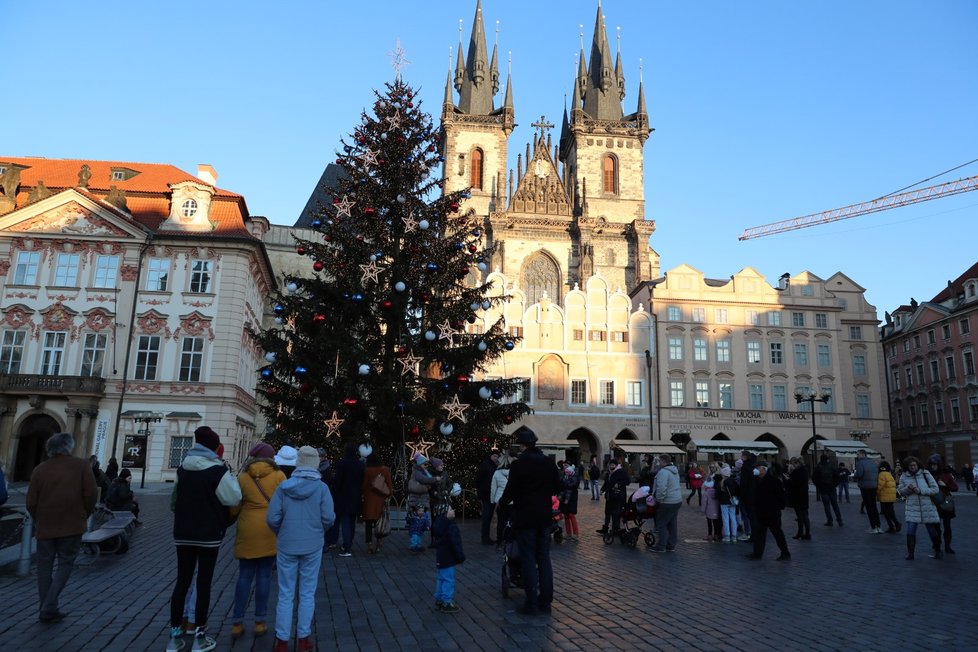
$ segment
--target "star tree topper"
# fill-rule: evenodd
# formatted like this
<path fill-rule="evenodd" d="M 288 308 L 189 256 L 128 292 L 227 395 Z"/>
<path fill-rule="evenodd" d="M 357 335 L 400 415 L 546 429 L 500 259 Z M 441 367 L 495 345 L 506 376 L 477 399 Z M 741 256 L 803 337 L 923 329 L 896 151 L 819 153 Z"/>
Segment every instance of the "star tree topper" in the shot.
<path fill-rule="evenodd" d="M 324 420 L 324 424 L 327 428 L 326 437 L 339 436 L 338 429 L 345 420 L 338 418 L 336 410 L 332 412 L 332 418 Z"/>
<path fill-rule="evenodd" d="M 459 419 L 463 423 L 467 423 L 467 419 L 464 412 L 471 404 L 460 404 L 458 395 L 456 394 L 451 402 L 444 403 L 441 407 L 449 413 L 445 420 Z"/>

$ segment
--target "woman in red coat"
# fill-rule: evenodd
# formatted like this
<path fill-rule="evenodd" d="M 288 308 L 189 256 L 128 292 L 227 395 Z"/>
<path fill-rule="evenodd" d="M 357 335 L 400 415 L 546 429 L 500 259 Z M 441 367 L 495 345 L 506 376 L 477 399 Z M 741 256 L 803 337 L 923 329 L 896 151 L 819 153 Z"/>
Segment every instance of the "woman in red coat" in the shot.
<path fill-rule="evenodd" d="M 958 491 L 958 486 L 954 478 L 952 468 L 941 465 L 941 457 L 935 453 L 928 460 L 928 469 L 936 480 L 940 491 L 940 495 L 945 496 Z M 956 515 L 953 510 L 949 513 L 938 510 L 941 521 L 941 531 L 943 535 L 944 551 L 948 554 L 956 554 L 951 547 L 952 534 L 951 521 Z"/>
<path fill-rule="evenodd" d="M 376 546 L 373 542 L 374 527 L 386 507 L 386 502 L 390 496 L 393 486 L 389 467 L 383 464 L 376 453 L 371 452 L 366 459 L 366 466 L 363 478 L 362 489 L 363 502 L 362 507 L 362 516 L 365 526 L 365 539 L 369 555 L 381 549 L 381 536 L 377 537 Z M 374 485 L 378 476 L 383 478 L 387 489 L 387 494 L 381 493 Z"/>
<path fill-rule="evenodd" d="M 689 484 L 691 491 L 686 500 L 687 505 L 689 505 L 693 495 L 696 495 L 698 500 L 698 506 L 702 506 L 702 487 L 704 480 L 703 470 L 698 465 L 694 464 L 688 473 Z"/>

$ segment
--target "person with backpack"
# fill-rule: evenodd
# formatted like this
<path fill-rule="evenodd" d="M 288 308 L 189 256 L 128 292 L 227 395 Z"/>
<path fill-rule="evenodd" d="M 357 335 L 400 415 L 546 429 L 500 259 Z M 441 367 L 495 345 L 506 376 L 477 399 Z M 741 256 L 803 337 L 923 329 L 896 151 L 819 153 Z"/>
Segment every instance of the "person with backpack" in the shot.
<path fill-rule="evenodd" d="M 601 471 L 598 465 L 596 456 L 592 458 L 588 472 L 590 477 L 591 499 L 594 500 L 600 500 L 600 485 Z"/>
<path fill-rule="evenodd" d="M 843 521 L 836 494 L 836 489 L 838 481 L 838 474 L 830 462 L 827 455 L 823 454 L 813 474 L 813 480 L 823 505 L 826 517 L 825 526 L 833 527 L 833 512 L 839 526 L 843 527 Z"/>

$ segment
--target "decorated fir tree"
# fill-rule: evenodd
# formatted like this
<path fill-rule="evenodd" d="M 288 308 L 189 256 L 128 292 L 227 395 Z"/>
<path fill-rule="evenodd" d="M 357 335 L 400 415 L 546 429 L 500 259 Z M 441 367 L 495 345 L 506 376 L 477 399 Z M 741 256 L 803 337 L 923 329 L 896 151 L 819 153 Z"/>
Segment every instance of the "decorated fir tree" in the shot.
<path fill-rule="evenodd" d="M 444 457 L 453 476 L 471 490 L 477 464 L 493 448 L 507 445 L 503 430 L 530 410 L 523 402 L 510 401 L 520 382 L 512 379 L 473 380 L 490 362 L 514 347 L 514 339 L 504 332 L 501 319 L 480 333 L 469 332 L 478 315 L 506 298 L 482 282 L 492 252 L 486 248 L 482 225 L 459 208 L 467 193 L 442 194 L 440 137 L 412 89 L 399 79 L 377 95 L 372 114 L 365 112 L 349 141 L 344 141 L 336 161 L 346 174 L 332 193 L 334 205 L 323 207 L 312 226 L 322 232 L 322 242 L 297 239 L 297 253 L 309 260 L 313 278 L 286 278 L 287 290 L 274 298 L 275 326 L 256 334 L 269 364 L 260 371 L 259 388 L 265 399 L 263 407 L 277 441 L 325 447 L 334 457 L 344 442 L 368 443 L 393 467 L 402 469 L 413 450 Z"/>

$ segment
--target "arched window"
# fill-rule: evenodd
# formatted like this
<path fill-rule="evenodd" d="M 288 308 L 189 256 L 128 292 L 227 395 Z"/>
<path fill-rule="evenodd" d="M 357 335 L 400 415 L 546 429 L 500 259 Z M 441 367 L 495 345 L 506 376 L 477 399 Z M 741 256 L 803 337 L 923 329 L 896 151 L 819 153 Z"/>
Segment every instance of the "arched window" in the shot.
<path fill-rule="evenodd" d="M 525 263 L 523 270 L 523 283 L 526 293 L 526 304 L 531 305 L 540 301 L 544 294 L 552 301 L 559 304 L 562 299 L 559 291 L 560 283 L 560 273 L 557 265 L 552 258 L 543 254 L 537 254 Z"/>
<path fill-rule="evenodd" d="M 603 191 L 606 193 L 617 194 L 617 160 L 611 155 L 606 155 L 602 161 L 602 165 Z"/>
<path fill-rule="evenodd" d="M 615 265 L 616 263 L 615 250 L 612 248 L 608 248 L 606 251 L 605 263 L 608 265 Z"/>
<path fill-rule="evenodd" d="M 483 174 L 484 158 L 483 151 L 477 148 L 472 151 L 470 158 L 470 185 L 472 189 L 483 190 Z"/>

